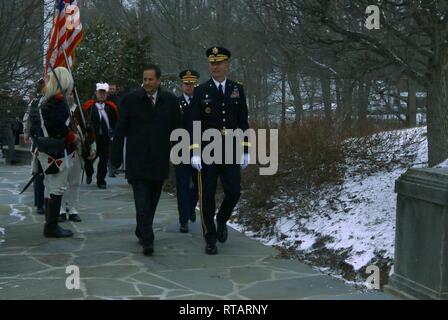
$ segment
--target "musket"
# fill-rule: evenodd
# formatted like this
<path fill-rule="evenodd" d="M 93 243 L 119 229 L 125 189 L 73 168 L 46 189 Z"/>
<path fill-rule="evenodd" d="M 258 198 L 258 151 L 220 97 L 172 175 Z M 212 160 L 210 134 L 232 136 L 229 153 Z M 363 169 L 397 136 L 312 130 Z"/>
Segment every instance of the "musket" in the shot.
<path fill-rule="evenodd" d="M 81 120 L 84 128 L 87 131 L 89 128 L 86 121 L 80 101 L 76 86 L 74 84 L 74 95 L 76 99 L 78 110 L 79 108 Z M 66 53 L 65 47 L 63 47 L 63 53 L 67 68 L 73 79 L 73 74 Z M 81 128 L 79 131 L 78 130 L 81 140 L 81 148 L 84 148 L 85 144 L 85 138 Z M 83 183 L 85 169 L 80 156 L 79 161 L 81 162 L 82 172 L 82 178 L 81 183 Z M 86 155 L 87 157 L 91 155 Z"/>
<path fill-rule="evenodd" d="M 34 181 L 41 173 L 35 173 L 29 181 L 24 188 L 19 194 L 20 195 L 22 195 L 30 186 Z"/>
<path fill-rule="evenodd" d="M 81 119 L 83 123 L 84 128 L 87 128 L 87 123 L 85 119 L 84 115 L 82 111 L 82 107 L 80 102 L 78 93 L 77 92 L 76 86 L 74 86 L 74 93 L 76 100 L 78 108 L 80 109 Z M 68 71 L 69 71 L 73 79 L 73 74 L 66 54 L 65 48 L 63 48 L 63 52 L 64 56 Z"/>

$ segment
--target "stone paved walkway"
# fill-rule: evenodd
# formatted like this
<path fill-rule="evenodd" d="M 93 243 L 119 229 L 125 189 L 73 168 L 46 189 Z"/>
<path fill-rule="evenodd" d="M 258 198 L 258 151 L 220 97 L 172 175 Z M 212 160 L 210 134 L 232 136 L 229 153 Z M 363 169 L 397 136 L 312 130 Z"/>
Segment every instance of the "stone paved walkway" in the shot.
<path fill-rule="evenodd" d="M 171 195 L 163 194 L 155 219 L 156 240 L 154 257 L 144 257 L 134 236 L 135 214 L 131 190 L 123 178 L 109 179 L 111 184 L 107 191 L 102 191 L 93 186 L 82 185 L 80 214 L 84 221 L 79 224 L 68 223 L 64 225 L 75 232 L 75 238 L 66 240 L 49 240 L 42 237 L 43 217 L 36 215 L 32 206 L 33 196 L 31 190 L 19 197 L 18 192 L 29 178 L 28 167 L 10 167 L 0 164 L 0 300 L 5 299 L 178 299 L 187 300 L 232 299 L 238 300 L 269 299 L 390 299 L 385 294 L 372 292 L 363 293 L 295 261 L 277 259 L 278 252 L 231 230 L 228 243 L 219 246 L 219 256 L 206 256 L 199 221 L 191 225 L 191 233 L 186 235 L 178 233 L 176 200 Z M 81 289 L 72 291 L 66 289 L 66 268 L 69 264 L 80 267 Z"/>

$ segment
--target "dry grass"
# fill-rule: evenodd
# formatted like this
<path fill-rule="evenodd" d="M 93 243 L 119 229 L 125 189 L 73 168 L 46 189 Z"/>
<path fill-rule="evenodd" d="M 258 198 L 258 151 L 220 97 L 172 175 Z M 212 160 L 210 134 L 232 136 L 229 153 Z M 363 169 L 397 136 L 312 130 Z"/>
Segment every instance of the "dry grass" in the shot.
<path fill-rule="evenodd" d="M 244 196 L 237 218 L 241 222 L 249 224 L 251 230 L 258 231 L 265 227 L 275 225 L 275 220 L 286 212 L 271 213 L 276 200 L 285 197 L 301 195 L 301 206 L 306 207 L 307 201 L 311 201 L 316 190 L 326 187 L 340 184 L 344 181 L 348 169 L 355 164 L 354 169 L 360 171 L 365 170 L 368 174 L 387 168 L 391 168 L 401 162 L 408 163 L 414 155 L 410 154 L 402 158 L 396 153 L 392 151 L 391 146 L 397 145 L 397 139 L 400 139 L 399 134 L 388 130 L 403 129 L 397 122 L 373 120 L 366 122 L 355 130 L 347 130 L 339 128 L 317 117 L 308 119 L 299 125 L 293 124 L 279 129 L 279 172 L 274 176 L 259 176 L 259 167 L 253 166 L 243 174 L 242 181 Z M 413 143 L 415 137 L 410 137 L 403 143 Z M 273 126 L 267 129 L 278 129 Z"/>

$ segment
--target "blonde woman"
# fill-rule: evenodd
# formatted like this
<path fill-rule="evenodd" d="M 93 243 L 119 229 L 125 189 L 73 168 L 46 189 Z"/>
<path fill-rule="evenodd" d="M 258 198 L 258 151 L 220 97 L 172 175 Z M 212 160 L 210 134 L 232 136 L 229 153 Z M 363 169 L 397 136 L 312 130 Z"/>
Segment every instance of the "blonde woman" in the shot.
<path fill-rule="evenodd" d="M 65 98 L 73 91 L 73 79 L 70 73 L 66 68 L 58 67 L 54 71 L 50 71 L 45 78 L 45 94 L 41 110 L 41 120 L 44 137 L 38 139 L 36 153 L 42 165 L 45 177 L 44 180 L 45 192 L 48 203 L 45 214 L 46 216 L 46 221 L 44 229 L 44 236 L 48 238 L 65 238 L 73 236 L 73 231 L 62 229 L 58 224 L 58 220 L 61 204 L 62 197 L 67 187 L 69 169 L 72 165 L 73 158 L 76 150 L 76 145 L 79 139 L 72 127 L 70 119 L 69 109 Z"/>

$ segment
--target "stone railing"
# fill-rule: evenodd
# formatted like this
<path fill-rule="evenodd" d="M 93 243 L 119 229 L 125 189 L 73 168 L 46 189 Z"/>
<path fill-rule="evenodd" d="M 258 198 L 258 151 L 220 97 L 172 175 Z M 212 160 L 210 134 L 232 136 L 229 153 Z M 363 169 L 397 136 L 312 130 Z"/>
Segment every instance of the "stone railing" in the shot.
<path fill-rule="evenodd" d="M 411 169 L 396 181 L 396 191 L 398 195 L 396 234 L 395 259 L 394 273 L 385 289 L 387 292 L 411 299 L 448 299 L 448 169 Z"/>

